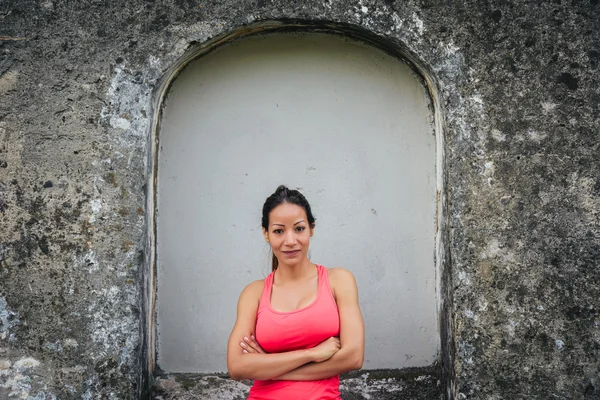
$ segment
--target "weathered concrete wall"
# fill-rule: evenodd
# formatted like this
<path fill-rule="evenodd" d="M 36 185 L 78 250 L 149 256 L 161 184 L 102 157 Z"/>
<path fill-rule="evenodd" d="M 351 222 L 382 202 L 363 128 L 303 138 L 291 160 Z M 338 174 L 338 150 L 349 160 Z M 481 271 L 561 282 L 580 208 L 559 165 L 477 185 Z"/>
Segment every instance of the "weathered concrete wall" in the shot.
<path fill-rule="evenodd" d="M 405 369 L 401 370 L 387 370 L 355 371 L 342 377 L 340 390 L 343 400 L 363 400 L 367 399 L 390 400 L 407 399 L 442 400 L 441 380 L 438 373 L 430 369 Z M 194 400 L 199 399 L 206 400 L 243 400 L 247 398 L 252 381 L 233 381 L 226 376 L 212 375 L 177 374 L 168 376 L 161 376 L 157 378 L 153 398 L 157 400 Z"/>
<path fill-rule="evenodd" d="M 445 121 L 449 242 L 447 250 L 452 285 L 445 288 L 452 296 L 454 338 L 447 348 L 456 348 L 456 397 L 479 399 L 522 398 L 600 398 L 600 314 L 600 237 L 600 153 L 598 136 L 600 129 L 600 6 L 597 0 L 514 3 L 399 1 L 245 1 L 199 2 L 188 1 L 68 2 L 8 0 L 0 5 L 0 350 L 0 397 L 45 398 L 137 398 L 142 392 L 145 361 L 145 272 L 148 268 L 146 195 L 150 193 L 148 156 L 153 92 L 165 72 L 188 48 L 252 22 L 290 18 L 351 24 L 393 41 L 415 57 L 434 80 Z"/>

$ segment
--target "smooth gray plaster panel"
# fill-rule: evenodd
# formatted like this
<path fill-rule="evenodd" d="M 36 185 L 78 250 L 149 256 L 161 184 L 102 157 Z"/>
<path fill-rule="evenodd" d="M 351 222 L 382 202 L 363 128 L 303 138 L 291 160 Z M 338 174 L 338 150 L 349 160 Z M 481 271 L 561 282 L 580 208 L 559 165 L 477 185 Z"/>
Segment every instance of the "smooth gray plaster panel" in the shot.
<path fill-rule="evenodd" d="M 301 189 L 311 203 L 318 221 L 310 252 L 313 262 L 348 268 L 356 275 L 367 333 L 365 368 L 395 368 L 425 366 L 435 362 L 439 346 L 436 304 L 435 246 L 435 140 L 426 90 L 407 65 L 379 50 L 342 38 L 319 34 L 280 34 L 247 38 L 221 48 L 191 63 L 177 78 L 166 100 L 160 137 L 158 200 L 158 366 L 170 372 L 216 372 L 225 370 L 226 341 L 235 318 L 237 297 L 246 284 L 269 274 L 269 255 L 260 231 L 260 212 L 265 198 L 281 183 Z"/>

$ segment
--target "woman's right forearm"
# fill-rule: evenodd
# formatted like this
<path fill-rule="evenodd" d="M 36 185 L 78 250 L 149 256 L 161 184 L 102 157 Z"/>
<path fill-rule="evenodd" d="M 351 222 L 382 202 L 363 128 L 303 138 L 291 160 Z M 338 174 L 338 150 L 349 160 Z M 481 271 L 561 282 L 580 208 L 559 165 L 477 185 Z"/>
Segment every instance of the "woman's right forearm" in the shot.
<path fill-rule="evenodd" d="M 254 380 L 266 380 L 273 379 L 286 373 L 296 369 L 301 366 L 314 361 L 314 357 L 309 349 L 304 350 L 297 350 L 288 352 L 268 354 L 250 353 L 241 355 L 232 360 L 228 366 L 229 373 L 231 378 L 237 380 L 245 379 Z"/>

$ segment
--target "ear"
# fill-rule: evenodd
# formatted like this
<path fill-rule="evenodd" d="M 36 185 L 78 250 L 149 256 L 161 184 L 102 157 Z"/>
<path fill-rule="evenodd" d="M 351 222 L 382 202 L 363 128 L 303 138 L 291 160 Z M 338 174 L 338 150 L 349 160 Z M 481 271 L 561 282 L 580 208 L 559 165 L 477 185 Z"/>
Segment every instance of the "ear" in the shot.
<path fill-rule="evenodd" d="M 314 225 L 313 223 L 310 227 L 310 237 L 312 237 L 314 233 Z"/>
<path fill-rule="evenodd" d="M 264 238 L 266 242 L 269 242 L 269 238 L 268 231 L 263 227 L 262 226 L 262 231 Z"/>

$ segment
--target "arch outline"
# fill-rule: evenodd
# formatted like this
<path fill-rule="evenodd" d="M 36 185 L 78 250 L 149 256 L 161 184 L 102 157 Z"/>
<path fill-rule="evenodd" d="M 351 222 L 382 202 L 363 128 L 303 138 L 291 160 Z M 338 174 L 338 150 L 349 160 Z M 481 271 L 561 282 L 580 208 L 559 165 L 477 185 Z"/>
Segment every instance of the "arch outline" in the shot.
<path fill-rule="evenodd" d="M 143 380 L 149 394 L 153 374 L 157 372 L 156 358 L 157 350 L 156 332 L 157 270 L 157 234 L 156 227 L 157 207 L 159 135 L 164 102 L 172 84 L 189 63 L 230 42 L 255 35 L 290 32 L 321 33 L 337 35 L 361 42 L 383 51 L 407 64 L 424 86 L 429 96 L 432 109 L 436 149 L 436 212 L 435 263 L 439 342 L 439 353 L 436 361 L 431 367 L 440 369 L 440 375 L 446 399 L 451 400 L 456 397 L 456 387 L 454 366 L 455 352 L 451 274 L 451 263 L 449 251 L 448 206 L 446 192 L 447 173 L 445 166 L 445 121 L 441 103 L 438 82 L 431 68 L 404 44 L 356 25 L 330 21 L 295 19 L 258 20 L 250 24 L 237 27 L 201 43 L 191 41 L 186 50 L 164 73 L 154 91 L 152 99 L 148 157 L 149 172 L 147 180 L 147 195 L 146 199 L 147 219 L 147 249 L 145 263 L 142 328 L 143 345 L 142 356 L 145 367 Z"/>

